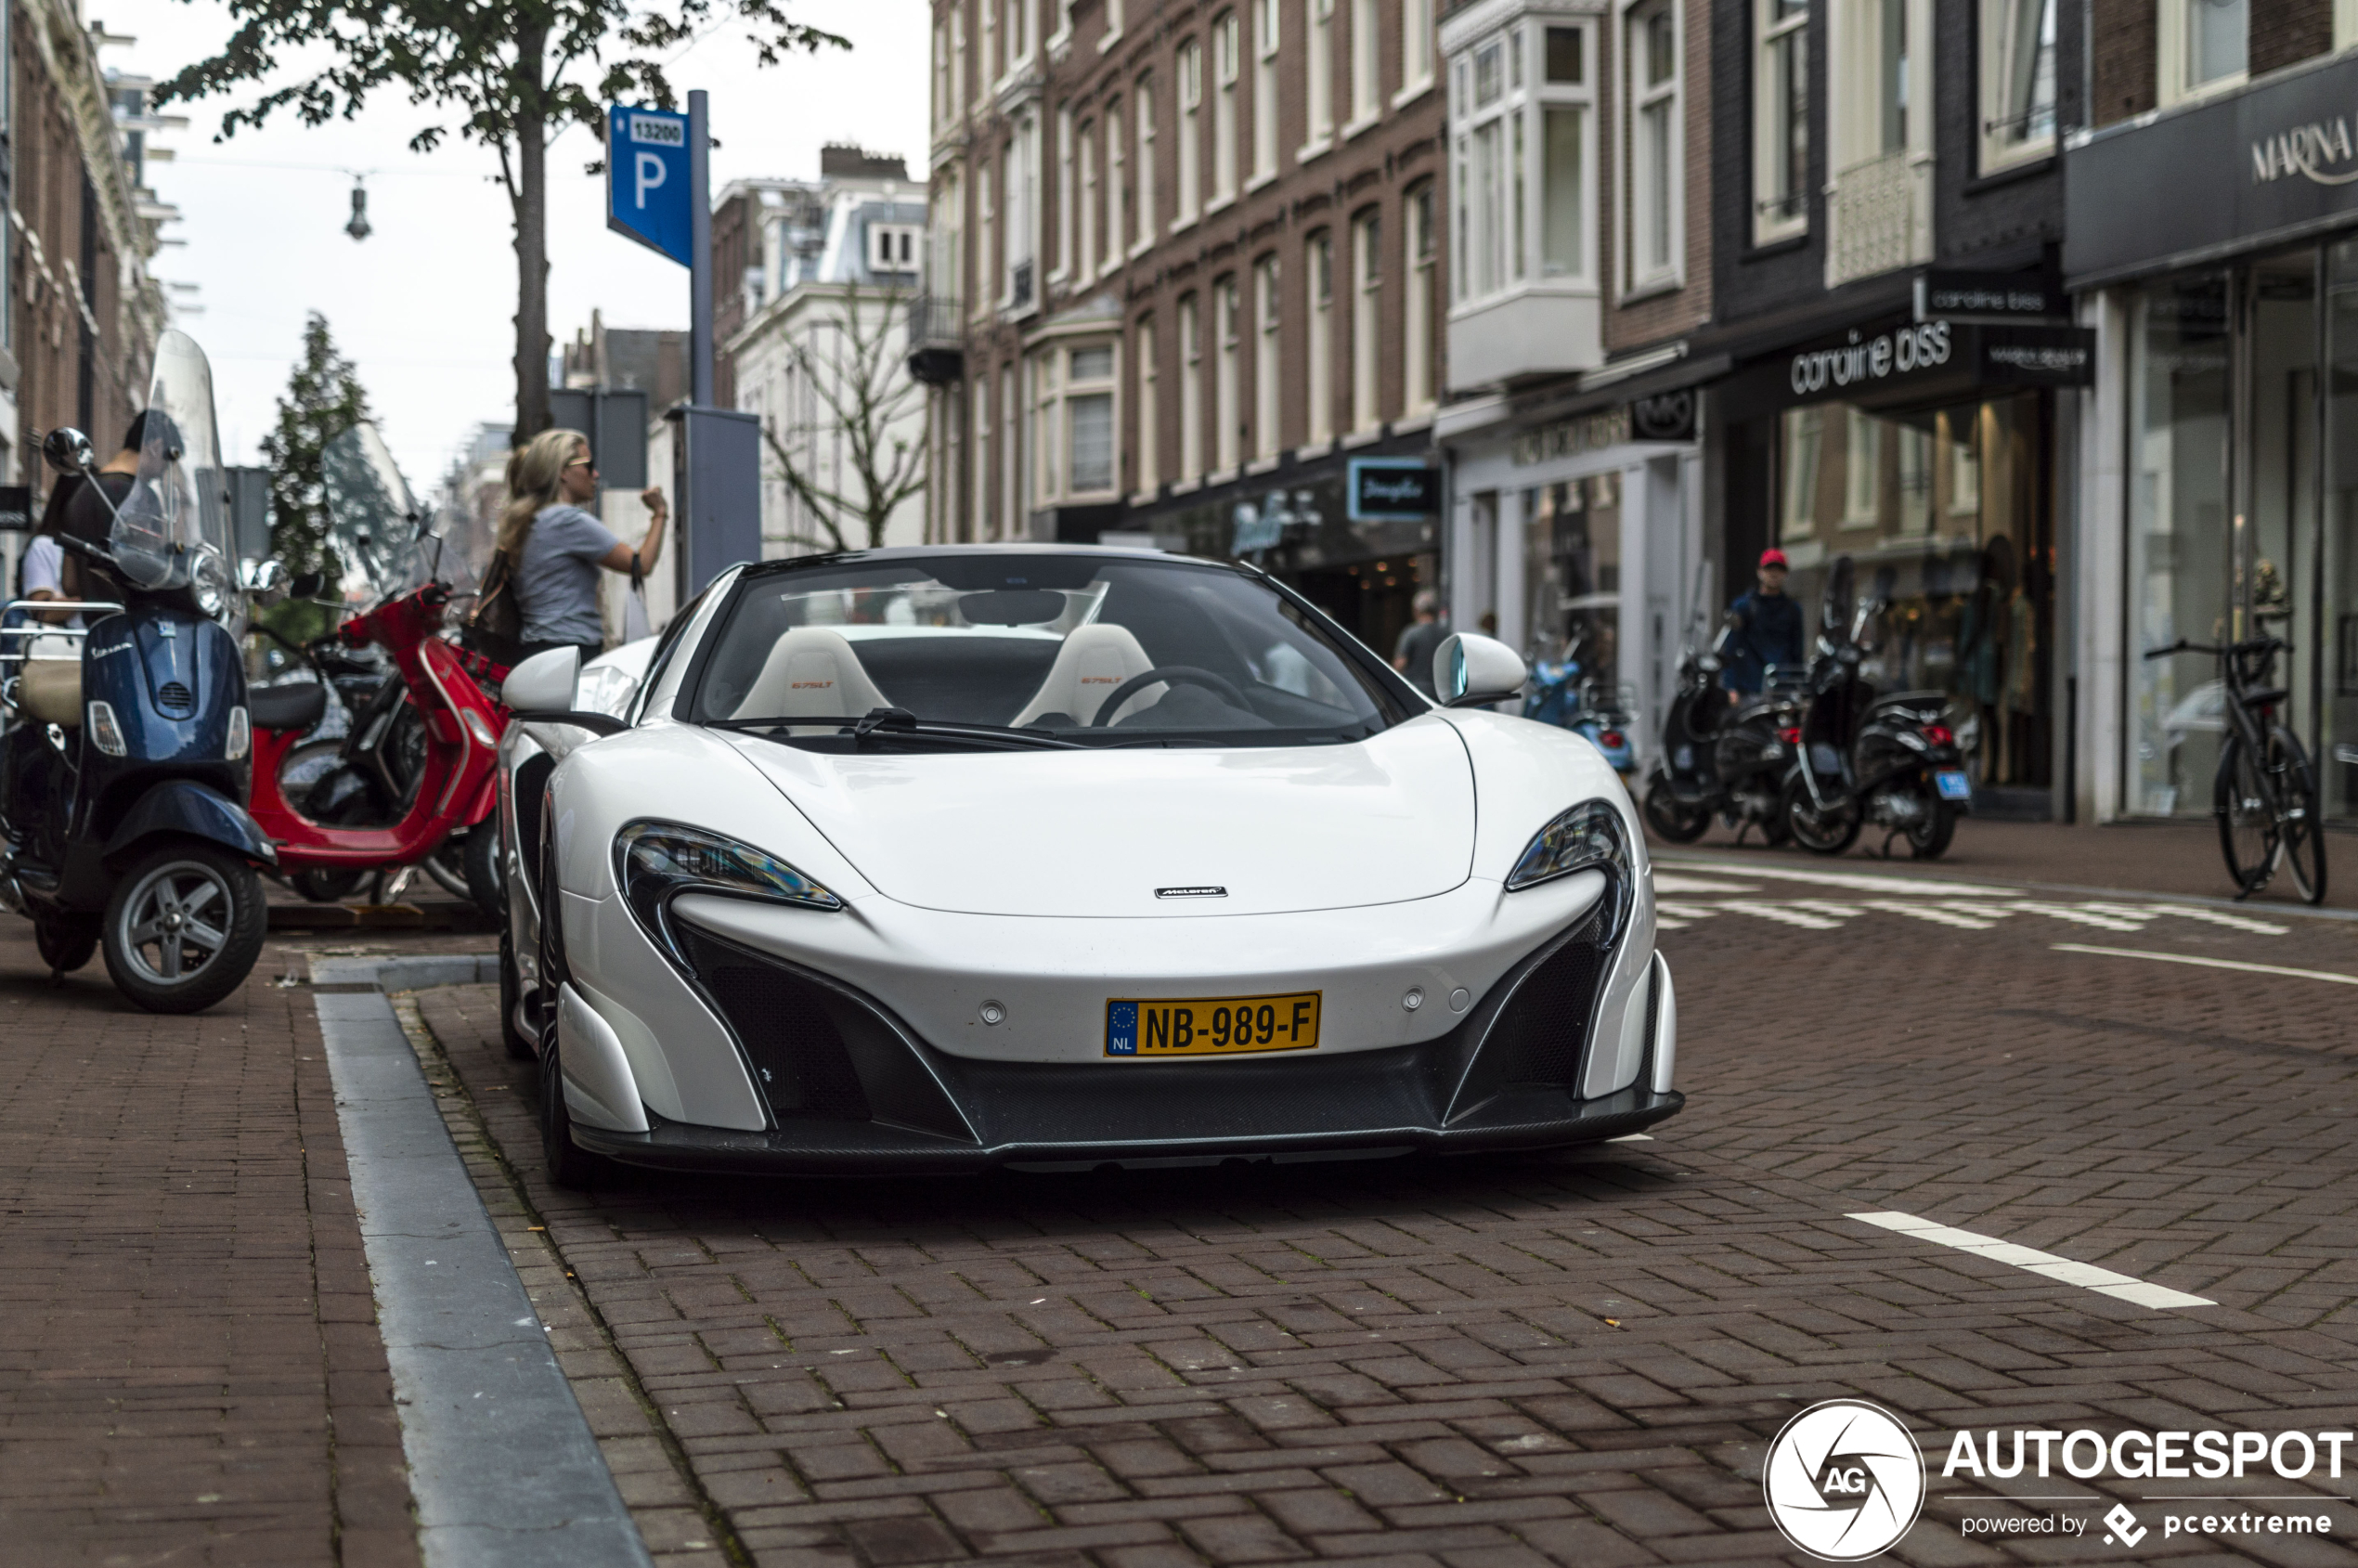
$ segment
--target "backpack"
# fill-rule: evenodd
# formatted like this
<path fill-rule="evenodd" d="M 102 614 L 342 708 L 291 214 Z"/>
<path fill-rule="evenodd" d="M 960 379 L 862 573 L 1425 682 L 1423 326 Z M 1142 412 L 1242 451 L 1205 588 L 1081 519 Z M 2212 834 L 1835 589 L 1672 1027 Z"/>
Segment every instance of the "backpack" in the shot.
<path fill-rule="evenodd" d="M 476 600 L 465 621 L 464 640 L 469 647 L 498 664 L 512 666 L 523 659 L 523 616 L 515 593 L 508 553 L 496 551 Z"/>

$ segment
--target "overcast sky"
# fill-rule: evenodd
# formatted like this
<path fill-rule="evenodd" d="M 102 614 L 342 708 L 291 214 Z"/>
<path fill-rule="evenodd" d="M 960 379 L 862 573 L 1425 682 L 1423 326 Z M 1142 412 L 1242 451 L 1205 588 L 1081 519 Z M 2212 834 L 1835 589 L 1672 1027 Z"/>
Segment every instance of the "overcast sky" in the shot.
<path fill-rule="evenodd" d="M 434 117 L 394 93 L 354 120 L 310 130 L 290 114 L 222 143 L 214 141 L 227 97 L 171 108 L 192 124 L 157 138 L 177 157 L 149 166 L 149 185 L 181 213 L 154 265 L 162 279 L 201 286 L 175 296 L 201 307 L 179 321 L 209 353 L 228 460 L 255 462 L 312 308 L 326 313 L 339 347 L 356 361 L 387 438 L 415 487 L 430 487 L 481 421 L 512 419 L 515 275 L 509 206 L 490 152 L 453 138 L 431 157 L 409 152 L 408 138 Z M 927 8 L 912 1 L 804 0 L 790 14 L 849 38 L 854 46 L 758 69 L 737 23 L 717 26 L 669 65 L 675 92 L 703 87 L 712 94 L 714 188 L 740 176 L 814 177 L 821 143 L 840 139 L 906 156 L 913 177 L 923 174 L 926 136 Z M 603 182 L 582 172 L 601 149 L 577 127 L 551 146 L 550 328 L 564 343 L 601 308 L 609 325 L 685 328 L 689 312 L 687 271 L 604 228 Z M 160 79 L 217 48 L 231 26 L 218 0 L 93 0 L 86 11 L 136 42 L 104 51 L 107 66 Z M 345 236 L 354 171 L 365 171 L 372 236 L 358 244 Z"/>

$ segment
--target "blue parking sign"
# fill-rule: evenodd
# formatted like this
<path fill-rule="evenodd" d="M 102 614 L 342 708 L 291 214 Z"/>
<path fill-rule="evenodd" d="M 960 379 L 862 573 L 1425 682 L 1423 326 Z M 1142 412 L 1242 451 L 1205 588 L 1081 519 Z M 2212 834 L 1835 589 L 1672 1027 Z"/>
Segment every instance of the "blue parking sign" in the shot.
<path fill-rule="evenodd" d="M 608 227 L 684 266 L 692 265 L 693 199 L 690 155 L 690 121 L 686 113 L 616 105 L 610 107 L 607 149 Z"/>

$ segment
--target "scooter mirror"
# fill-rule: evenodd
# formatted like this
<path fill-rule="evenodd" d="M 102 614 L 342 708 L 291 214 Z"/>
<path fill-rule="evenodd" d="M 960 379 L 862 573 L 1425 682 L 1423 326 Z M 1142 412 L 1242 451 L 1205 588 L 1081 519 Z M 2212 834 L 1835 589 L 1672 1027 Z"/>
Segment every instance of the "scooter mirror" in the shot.
<path fill-rule="evenodd" d="M 510 672 L 501 689 L 501 702 L 517 714 L 560 714 L 573 709 L 580 658 L 578 648 L 567 647 L 545 651 L 521 661 Z"/>
<path fill-rule="evenodd" d="M 88 473 L 96 464 L 95 450 L 88 437 L 80 431 L 70 427 L 59 427 L 49 432 L 44 440 L 42 448 L 45 460 L 58 473 L 79 475 Z"/>
<path fill-rule="evenodd" d="M 325 575 L 316 570 L 294 575 L 289 585 L 289 592 L 294 598 L 307 600 L 317 598 L 324 590 L 326 583 Z"/>
<path fill-rule="evenodd" d="M 249 593 L 266 594 L 282 591 L 288 586 L 289 577 L 283 563 L 274 558 L 246 563 L 240 572 L 242 585 Z"/>
<path fill-rule="evenodd" d="M 1459 633 L 1446 638 L 1433 654 L 1433 688 L 1445 706 L 1481 706 L 1496 703 L 1521 694 L 1529 674 L 1522 657 L 1501 641 L 1479 635 Z"/>

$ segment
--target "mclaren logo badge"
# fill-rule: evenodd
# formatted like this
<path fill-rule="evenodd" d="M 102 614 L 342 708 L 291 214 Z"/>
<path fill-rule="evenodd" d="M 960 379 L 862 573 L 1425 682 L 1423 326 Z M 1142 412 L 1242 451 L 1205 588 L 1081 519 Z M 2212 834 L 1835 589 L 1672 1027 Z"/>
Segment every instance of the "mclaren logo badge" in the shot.
<path fill-rule="evenodd" d="M 1185 886 L 1155 888 L 1155 896 L 1159 899 L 1225 898 L 1228 894 L 1224 887 L 1215 886 Z"/>

